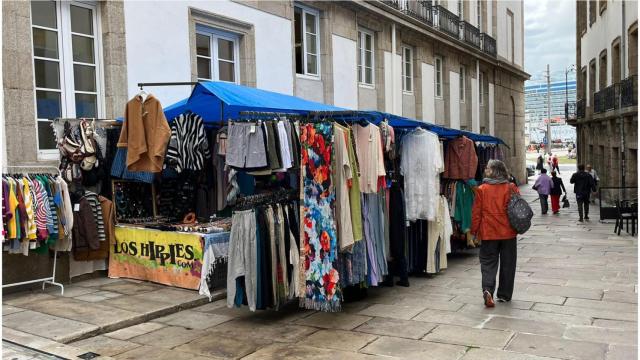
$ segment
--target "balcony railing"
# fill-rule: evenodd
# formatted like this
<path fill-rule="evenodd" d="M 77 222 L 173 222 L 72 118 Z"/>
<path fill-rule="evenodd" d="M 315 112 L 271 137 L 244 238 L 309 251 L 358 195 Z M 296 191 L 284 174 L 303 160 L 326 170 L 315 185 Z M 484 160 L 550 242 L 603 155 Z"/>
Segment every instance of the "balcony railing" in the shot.
<path fill-rule="evenodd" d="M 638 88 L 637 81 L 637 75 L 633 75 L 621 81 L 620 85 L 620 89 L 621 103 L 622 107 L 634 106 L 637 105 L 637 92 Z"/>
<path fill-rule="evenodd" d="M 567 102 L 569 103 L 565 103 L 565 121 L 576 118 L 576 102 Z"/>
<path fill-rule="evenodd" d="M 400 9 L 405 13 L 410 16 L 415 18 L 429 25 L 429 26 L 433 26 L 433 14 L 431 5 L 431 1 L 413 0 L 405 0 L 400 3 Z"/>
<path fill-rule="evenodd" d="M 496 58 L 497 54 L 496 40 L 487 34 L 486 33 L 482 33 L 480 34 L 481 46 L 482 50 L 486 53 Z"/>
<path fill-rule="evenodd" d="M 399 0 L 383 0 L 382 2 L 389 6 L 390 6 L 396 9 L 400 9 L 400 4 Z"/>
<path fill-rule="evenodd" d="M 480 32 L 478 28 L 465 21 L 461 21 L 458 16 L 448 10 L 444 7 L 439 5 L 433 7 L 430 0 L 381 0 L 382 3 L 406 15 L 416 19 L 429 26 L 434 27 L 440 31 L 456 39 L 472 46 L 495 58 L 497 54 L 496 40 L 487 34 Z"/>
<path fill-rule="evenodd" d="M 586 113 L 586 101 L 585 99 L 581 99 L 576 102 L 576 117 L 580 119 L 580 118 L 584 118 Z"/>
<path fill-rule="evenodd" d="M 460 21 L 460 25 L 462 40 L 467 43 L 479 49 L 481 48 L 480 33 L 479 29 L 469 23 L 465 21 Z"/>
<path fill-rule="evenodd" d="M 618 99 L 620 92 L 620 84 L 613 84 L 599 91 L 594 94 L 594 113 L 600 113 L 604 112 L 618 108 Z"/>
<path fill-rule="evenodd" d="M 434 8 L 437 15 L 437 25 L 440 30 L 441 31 L 457 39 L 460 39 L 460 33 L 459 20 L 458 16 L 449 11 L 445 8 L 439 5 Z"/>

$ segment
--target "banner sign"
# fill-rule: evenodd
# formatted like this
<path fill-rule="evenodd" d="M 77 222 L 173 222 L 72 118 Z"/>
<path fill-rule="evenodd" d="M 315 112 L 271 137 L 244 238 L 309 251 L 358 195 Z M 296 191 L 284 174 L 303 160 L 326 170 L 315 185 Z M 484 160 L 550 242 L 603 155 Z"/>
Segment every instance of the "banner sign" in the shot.
<path fill-rule="evenodd" d="M 167 232 L 149 229 L 115 226 L 115 243 L 111 244 L 109 262 L 109 277 L 122 277 L 150 281 L 177 287 L 198 290 L 200 282 L 203 256 L 203 247 L 201 235 L 175 232 Z"/>

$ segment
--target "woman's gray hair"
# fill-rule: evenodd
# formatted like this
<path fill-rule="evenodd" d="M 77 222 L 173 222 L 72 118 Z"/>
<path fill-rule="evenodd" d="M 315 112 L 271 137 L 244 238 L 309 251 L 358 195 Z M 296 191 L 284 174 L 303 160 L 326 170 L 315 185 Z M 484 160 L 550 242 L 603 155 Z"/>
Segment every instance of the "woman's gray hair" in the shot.
<path fill-rule="evenodd" d="M 493 179 L 505 180 L 509 178 L 509 173 L 505 165 L 502 161 L 498 160 L 490 160 L 487 164 L 485 172 L 485 177 Z"/>

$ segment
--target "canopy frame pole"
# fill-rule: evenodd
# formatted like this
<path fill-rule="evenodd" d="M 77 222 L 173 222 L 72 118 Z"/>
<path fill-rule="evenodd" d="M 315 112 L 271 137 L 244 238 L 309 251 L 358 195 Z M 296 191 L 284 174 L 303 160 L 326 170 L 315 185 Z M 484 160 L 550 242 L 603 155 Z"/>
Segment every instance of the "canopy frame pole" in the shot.
<path fill-rule="evenodd" d="M 152 87 L 173 86 L 194 86 L 198 84 L 198 82 L 139 82 L 141 83 L 137 83 L 137 85 L 142 91 L 145 86 L 148 87 Z"/>

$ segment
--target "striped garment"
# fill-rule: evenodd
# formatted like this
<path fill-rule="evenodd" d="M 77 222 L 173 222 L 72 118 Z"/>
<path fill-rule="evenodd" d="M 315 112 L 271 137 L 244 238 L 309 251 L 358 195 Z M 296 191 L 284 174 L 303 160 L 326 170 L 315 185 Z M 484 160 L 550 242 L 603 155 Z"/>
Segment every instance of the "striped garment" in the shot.
<path fill-rule="evenodd" d="M 202 118 L 198 115 L 190 112 L 178 116 L 172 120 L 171 127 L 171 135 L 165 160 L 165 168 L 172 168 L 179 173 L 185 170 L 201 170 L 204 165 L 204 161 L 211 156 Z"/>
<path fill-rule="evenodd" d="M 31 189 L 30 185 L 27 179 L 23 177 L 22 181 L 24 190 L 23 193 L 23 197 L 26 209 L 27 215 L 26 223 L 27 229 L 27 239 L 34 240 L 38 237 L 36 236 L 37 230 L 35 220 L 34 208 L 33 199 L 33 193 Z"/>
<path fill-rule="evenodd" d="M 105 231 L 103 215 L 99 200 L 98 195 L 94 193 L 89 191 L 85 191 L 83 198 L 85 198 L 89 203 L 92 209 L 93 214 L 97 227 L 99 241 L 106 241 L 106 235 Z"/>

